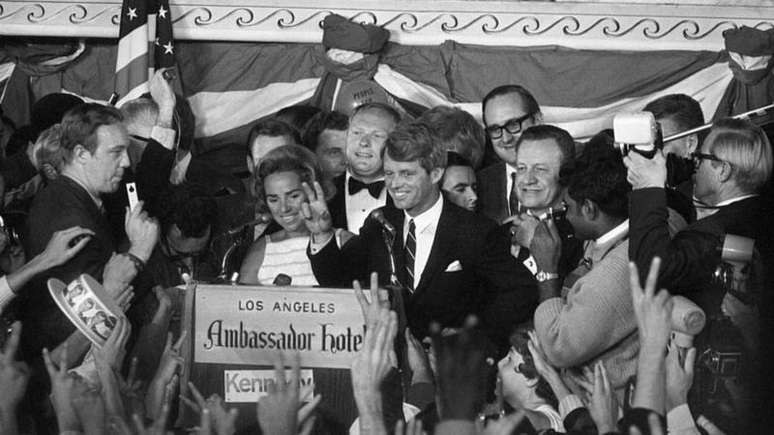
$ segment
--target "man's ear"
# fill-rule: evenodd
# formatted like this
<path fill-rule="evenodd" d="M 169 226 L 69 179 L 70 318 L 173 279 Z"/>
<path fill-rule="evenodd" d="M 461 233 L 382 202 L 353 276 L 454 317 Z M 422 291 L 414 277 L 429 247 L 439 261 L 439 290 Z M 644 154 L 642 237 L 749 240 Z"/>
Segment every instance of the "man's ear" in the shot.
<path fill-rule="evenodd" d="M 591 221 L 596 220 L 600 212 L 599 209 L 595 203 L 588 199 L 584 199 L 581 205 L 581 212 L 585 219 Z"/>
<path fill-rule="evenodd" d="M 698 135 L 694 134 L 687 137 L 687 154 L 689 155 L 697 150 L 699 142 Z"/>
<path fill-rule="evenodd" d="M 723 183 L 728 182 L 732 178 L 733 172 L 733 168 L 731 164 L 727 162 L 723 161 L 724 162 L 718 162 L 721 167 L 719 173 L 718 172 L 719 181 Z"/>
<path fill-rule="evenodd" d="M 431 172 L 430 173 L 430 177 L 433 184 L 439 184 L 442 178 L 445 171 L 445 169 L 443 168 L 433 168 Z"/>
<path fill-rule="evenodd" d="M 246 156 L 246 160 L 248 171 L 252 174 L 253 174 L 255 170 L 254 163 L 250 155 L 248 155 Z"/>
<path fill-rule="evenodd" d="M 82 163 L 91 158 L 94 155 L 90 151 L 80 144 L 76 144 L 74 148 L 73 147 L 73 152 L 74 160 Z"/>

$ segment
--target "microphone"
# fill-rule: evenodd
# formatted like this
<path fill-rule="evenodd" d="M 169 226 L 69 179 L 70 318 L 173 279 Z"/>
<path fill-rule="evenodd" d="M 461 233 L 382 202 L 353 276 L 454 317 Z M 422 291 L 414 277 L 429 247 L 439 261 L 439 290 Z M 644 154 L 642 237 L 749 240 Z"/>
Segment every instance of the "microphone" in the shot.
<path fill-rule="evenodd" d="M 272 284 L 276 286 L 290 286 L 292 282 L 292 278 L 289 276 L 283 273 L 279 273 L 275 278 Z"/>
<path fill-rule="evenodd" d="M 394 237 L 396 233 L 395 227 L 384 217 L 384 212 L 380 209 L 376 209 L 371 212 L 370 216 L 378 222 L 390 235 Z"/>
<path fill-rule="evenodd" d="M 245 228 L 253 225 L 262 224 L 266 224 L 272 221 L 272 217 L 268 214 L 263 213 L 259 214 L 257 218 L 248 222 L 229 229 L 225 232 L 229 235 L 234 235 L 240 232 Z"/>

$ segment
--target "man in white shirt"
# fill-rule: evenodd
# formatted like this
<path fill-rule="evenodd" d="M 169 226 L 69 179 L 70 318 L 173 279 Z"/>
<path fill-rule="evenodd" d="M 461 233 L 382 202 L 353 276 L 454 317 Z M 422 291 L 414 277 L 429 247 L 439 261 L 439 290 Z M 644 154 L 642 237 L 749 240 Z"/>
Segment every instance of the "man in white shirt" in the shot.
<path fill-rule="evenodd" d="M 346 136 L 347 173 L 332 179 L 337 192 L 328 204 L 334 227 L 346 229 L 357 235 L 367 216 L 375 209 L 392 203 L 384 186 L 384 177 L 382 155 L 387 138 L 400 121 L 400 114 L 391 106 L 381 103 L 368 103 L 358 107 L 351 116 Z"/>
<path fill-rule="evenodd" d="M 359 234 L 340 247 L 334 241 L 330 213 L 322 200 L 319 185 L 316 193 L 307 188 L 310 204 L 306 218 L 311 233 L 310 258 L 315 275 L 322 286 L 350 286 L 353 279 L 366 280 L 372 271 L 378 272 L 381 284 L 388 283 L 392 274 L 405 289 L 407 322 L 417 337 L 426 335 L 431 321 L 437 321 L 444 327 L 459 327 L 469 313 L 477 313 L 493 335 L 507 335 L 515 325 L 530 318 L 536 298 L 534 282 L 526 269 L 519 266 L 509 254 L 508 238 L 492 237 L 497 227 L 494 222 L 443 199 L 439 186 L 446 164 L 446 152 L 430 128 L 419 122 L 398 128 L 390 135 L 384 153 L 384 172 L 387 189 L 396 207 L 382 207 L 380 219 L 369 215 Z"/>

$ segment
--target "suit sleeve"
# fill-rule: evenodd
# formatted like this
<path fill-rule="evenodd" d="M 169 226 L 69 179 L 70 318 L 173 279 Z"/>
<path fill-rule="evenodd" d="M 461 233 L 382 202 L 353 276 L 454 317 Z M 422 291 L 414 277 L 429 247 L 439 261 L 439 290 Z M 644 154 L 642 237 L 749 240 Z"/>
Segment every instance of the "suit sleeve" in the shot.
<path fill-rule="evenodd" d="M 137 173 L 136 178 L 138 186 L 138 193 L 143 201 L 154 207 L 159 193 L 169 185 L 169 177 L 174 163 L 175 151 L 164 146 L 152 136 L 142 154 L 140 161 L 137 166 Z"/>
<path fill-rule="evenodd" d="M 482 318 L 487 325 L 500 335 L 505 334 L 507 338 L 514 326 L 531 319 L 538 301 L 538 292 L 534 278 L 524 266 L 516 261 L 510 254 L 510 247 L 507 226 L 499 226 L 491 229 L 488 233 L 477 270 L 478 277 L 484 285 L 483 294 L 483 303 L 481 313 Z"/>
<path fill-rule="evenodd" d="M 716 248 L 721 240 L 719 235 L 723 229 L 713 228 L 708 224 L 701 228 L 694 224 L 692 229 L 682 230 L 671 240 L 669 231 L 668 214 L 665 189 L 659 188 L 647 188 L 632 191 L 630 201 L 630 233 L 629 258 L 637 264 L 641 281 L 645 280 L 653 257 L 657 256 L 661 258 L 661 267 L 659 277 L 659 286 L 663 286 L 677 294 L 685 294 L 701 286 L 707 280 L 700 271 L 704 271 L 716 262 Z"/>

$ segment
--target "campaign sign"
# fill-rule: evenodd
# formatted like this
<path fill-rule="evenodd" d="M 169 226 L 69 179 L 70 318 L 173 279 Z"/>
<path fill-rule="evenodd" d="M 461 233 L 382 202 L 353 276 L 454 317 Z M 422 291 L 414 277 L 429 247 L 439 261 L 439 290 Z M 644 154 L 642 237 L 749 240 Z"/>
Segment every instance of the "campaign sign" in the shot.
<path fill-rule="evenodd" d="M 299 352 L 303 367 L 349 368 L 353 357 L 363 347 L 365 330 L 361 310 L 352 290 L 293 287 L 221 286 L 200 284 L 197 288 L 194 305 L 195 316 L 194 359 L 195 363 L 272 365 L 277 352 L 288 354 Z"/>
<path fill-rule="evenodd" d="M 224 395 L 226 403 L 248 403 L 255 404 L 259 398 L 268 395 L 269 387 L 277 382 L 274 370 L 224 370 Z M 299 385 L 301 391 L 300 396 L 303 401 L 306 395 L 310 400 L 313 395 L 314 382 L 312 370 L 305 369 L 300 371 Z M 286 370 L 286 380 L 289 381 L 293 375 L 290 370 Z"/>

